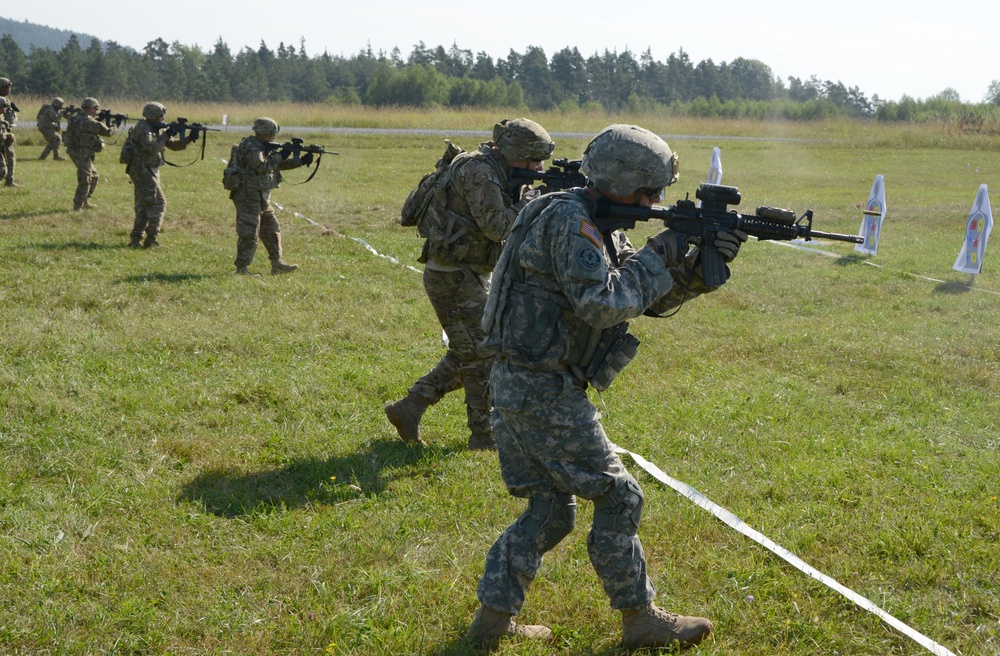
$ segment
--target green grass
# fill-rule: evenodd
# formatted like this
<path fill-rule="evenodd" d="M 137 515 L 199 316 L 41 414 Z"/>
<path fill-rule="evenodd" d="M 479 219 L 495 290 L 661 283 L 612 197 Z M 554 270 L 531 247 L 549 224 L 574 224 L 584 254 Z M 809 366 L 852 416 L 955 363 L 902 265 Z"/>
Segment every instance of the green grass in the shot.
<path fill-rule="evenodd" d="M 19 130 L 19 189 L 0 191 L 0 653 L 470 654 L 461 637 L 476 607 L 475 588 L 489 544 L 524 508 L 504 491 L 493 454 L 468 452 L 460 394 L 447 398 L 425 416 L 426 451 L 402 446 L 382 413 L 382 403 L 399 396 L 441 356 L 440 331 L 413 266 L 421 241 L 393 222 L 408 191 L 441 153 L 441 137 L 302 135 L 337 150 L 310 184 L 277 189 L 287 260 L 303 267 L 291 276 L 234 277 L 234 212 L 219 181 L 229 145 L 243 133 L 212 134 L 205 162 L 161 171 L 168 201 L 162 248 L 152 252 L 127 249 L 133 193 L 112 147 L 97 158 L 102 178 L 92 213 L 70 212 L 75 176 L 71 163 L 38 162 L 39 135 Z M 951 270 L 978 184 L 1000 188 L 1000 166 L 993 145 L 929 126 L 927 133 L 857 124 L 796 125 L 672 122 L 662 117 L 551 116 L 540 119 L 553 132 L 596 131 L 612 120 L 636 120 L 666 134 L 789 136 L 817 141 L 670 140 L 682 159 L 682 179 L 667 198 L 681 197 L 706 175 L 712 146 L 722 147 L 724 182 L 741 187 L 744 212 L 764 203 L 815 210 L 818 229 L 854 233 L 875 174 L 885 174 L 889 211 L 875 269 L 846 244 L 823 244 L 837 259 L 753 241 L 744 247 L 728 285 L 664 320 L 639 319 L 632 326 L 643 343 L 638 357 L 598 403 L 611 438 L 699 490 L 811 564 L 958 654 L 1000 654 L 1000 464 L 1000 284 L 993 255 L 974 282 Z M 648 497 L 641 534 L 662 606 L 713 618 L 717 632 L 694 654 L 922 654 L 925 650 L 659 484 L 630 463 Z M 610 609 L 587 559 L 585 537 L 592 509 L 583 502 L 577 530 L 547 557 L 524 611 L 524 620 L 554 626 L 555 645 L 507 644 L 504 654 L 618 654 L 620 617 Z M 498 116 L 356 112 L 333 115 L 329 123 L 486 129 Z M 245 123 L 264 112 L 289 125 L 320 125 L 315 108 L 231 109 Z M 172 115 L 212 121 L 223 109 L 167 105 Z M 579 157 L 586 139 L 558 139 L 557 156 Z M 401 263 L 372 256 L 355 237 Z M 170 158 L 185 164 L 195 155 L 185 151 Z M 267 271 L 262 249 L 254 268 Z"/>

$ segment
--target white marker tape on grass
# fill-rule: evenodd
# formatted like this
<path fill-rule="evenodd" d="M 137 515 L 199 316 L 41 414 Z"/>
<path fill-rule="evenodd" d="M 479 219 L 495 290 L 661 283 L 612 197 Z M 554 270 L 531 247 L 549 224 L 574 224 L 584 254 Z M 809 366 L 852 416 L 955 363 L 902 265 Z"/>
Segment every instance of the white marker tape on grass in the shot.
<path fill-rule="evenodd" d="M 771 241 L 767 242 L 776 245 L 835 258 L 840 258 L 845 257 L 840 254 L 806 246 L 800 245 L 804 242 L 793 242 Z M 906 272 L 899 272 L 905 275 L 926 281 L 955 286 L 965 287 L 971 290 L 994 295 L 1000 295 L 1000 292 L 983 289 L 969 285 L 941 280 Z M 861 260 L 864 264 L 887 271 L 896 271 L 887 267 L 865 260 Z"/>
<path fill-rule="evenodd" d="M 819 581 L 842 595 L 862 608 L 872 613 L 937 656 L 956 656 L 953 652 L 908 626 L 865 598 L 815 569 L 793 554 L 749 526 L 733 513 L 717 505 L 696 489 L 671 477 L 641 456 L 617 446 L 618 453 L 627 453 L 636 463 L 657 480 L 670 487 L 702 508 L 710 512 L 727 525 L 763 546 L 809 576 Z"/>
<path fill-rule="evenodd" d="M 322 229 L 328 233 L 336 235 L 340 237 L 350 239 L 364 246 L 370 252 L 374 255 L 385 259 L 397 265 L 402 263 L 395 257 L 379 253 L 376 249 L 363 239 L 355 237 L 348 237 L 317 222 L 309 218 L 298 212 L 293 212 L 294 216 L 302 219 L 314 226 Z M 423 273 L 421 270 L 409 265 L 403 265 L 407 268 L 417 273 Z M 285 208 L 280 203 L 272 201 L 276 208 L 285 212 Z"/>

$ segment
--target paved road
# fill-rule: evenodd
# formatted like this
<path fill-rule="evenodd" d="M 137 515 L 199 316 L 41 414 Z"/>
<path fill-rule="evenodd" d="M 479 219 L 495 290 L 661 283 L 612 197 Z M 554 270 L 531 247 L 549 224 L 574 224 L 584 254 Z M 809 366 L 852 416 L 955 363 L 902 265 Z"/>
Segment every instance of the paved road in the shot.
<path fill-rule="evenodd" d="M 318 133 L 329 134 L 364 135 L 439 136 L 443 138 L 458 137 L 467 137 L 479 139 L 484 141 L 490 139 L 491 131 L 431 129 L 415 128 L 328 127 L 318 126 L 282 126 L 282 132 L 286 134 Z M 697 141 L 712 141 L 716 142 L 731 141 L 781 142 L 793 142 L 804 143 L 822 141 L 814 139 L 771 137 L 754 137 L 707 135 L 661 134 L 660 136 L 669 142 L 686 140 Z M 549 132 L 553 138 L 589 139 L 595 133 L 583 132 Z M 19 120 L 16 127 L 20 129 L 37 129 L 37 122 Z M 249 130 L 249 125 L 230 125 L 227 132 L 242 133 Z M 213 123 L 210 127 L 226 131 L 225 126 Z"/>

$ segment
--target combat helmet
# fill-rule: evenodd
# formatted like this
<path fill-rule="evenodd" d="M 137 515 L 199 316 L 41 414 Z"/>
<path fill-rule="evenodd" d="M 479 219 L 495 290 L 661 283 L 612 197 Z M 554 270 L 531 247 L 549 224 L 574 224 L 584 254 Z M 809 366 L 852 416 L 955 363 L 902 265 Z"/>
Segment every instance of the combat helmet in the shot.
<path fill-rule="evenodd" d="M 276 135 L 280 130 L 280 126 L 275 120 L 268 117 L 259 117 L 254 122 L 252 126 L 253 133 L 268 135 Z"/>
<path fill-rule="evenodd" d="M 61 109 L 65 104 L 64 100 L 60 97 L 55 97 L 49 102 L 53 107 L 57 109 Z"/>
<path fill-rule="evenodd" d="M 504 119 L 495 125 L 493 131 L 493 142 L 503 156 L 510 161 L 523 160 L 535 160 L 540 161 L 548 159 L 552 155 L 555 145 L 549 133 L 538 123 L 526 118 Z"/>
<path fill-rule="evenodd" d="M 99 103 L 97 99 L 92 97 L 85 97 L 81 102 L 81 108 L 85 109 L 94 108 L 99 109 L 100 107 Z"/>
<path fill-rule="evenodd" d="M 12 83 L 10 79 L 5 77 L 0 77 L 0 88 L 11 87 Z"/>
<path fill-rule="evenodd" d="M 640 189 L 661 189 L 678 181 L 678 157 L 658 135 L 636 125 L 615 124 L 606 128 L 591 140 L 584 152 L 580 170 L 587 176 L 589 183 L 599 191 L 621 196 L 627 196 Z"/>
<path fill-rule="evenodd" d="M 158 102 L 150 102 L 143 106 L 142 113 L 143 118 L 149 121 L 162 118 L 165 116 L 167 110 L 165 106 Z"/>

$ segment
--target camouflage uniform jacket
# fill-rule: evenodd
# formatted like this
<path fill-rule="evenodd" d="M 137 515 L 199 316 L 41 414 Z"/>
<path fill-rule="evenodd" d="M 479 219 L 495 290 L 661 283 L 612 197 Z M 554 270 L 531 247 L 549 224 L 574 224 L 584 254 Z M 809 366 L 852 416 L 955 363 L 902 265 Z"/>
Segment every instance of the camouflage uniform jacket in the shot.
<path fill-rule="evenodd" d="M 588 366 L 603 332 L 648 310 L 660 314 L 680 305 L 684 300 L 715 289 L 706 287 L 693 271 L 698 260 L 697 249 L 690 252 L 683 264 L 668 271 L 654 250 L 646 249 L 635 250 L 622 231 L 601 236 L 593 222 L 597 204 L 582 188 L 543 196 L 531 202 L 518 218 L 496 268 L 482 324 L 487 336 L 483 346 L 497 350 L 500 361 L 535 370 L 569 370 L 576 376 Z"/>
<path fill-rule="evenodd" d="M 483 144 L 479 151 L 459 154 L 450 166 L 448 183 L 435 198 L 419 228 L 426 241 L 419 261 L 436 268 L 435 264 L 444 266 L 444 271 L 451 267 L 466 268 L 477 274 L 488 273 L 493 269 L 508 233 L 525 201 L 513 202 L 508 191 L 510 168 L 503 156 L 489 144 Z"/>
<path fill-rule="evenodd" d="M 283 159 L 277 150 L 270 150 L 270 146 L 265 142 L 260 141 L 256 136 L 249 136 L 242 139 L 236 147 L 233 156 L 233 165 L 240 170 L 240 182 L 239 191 L 267 191 L 277 188 L 282 180 L 279 170 L 295 168 L 300 165 L 292 159 Z"/>
<path fill-rule="evenodd" d="M 84 150 L 95 153 L 103 151 L 104 143 L 102 137 L 109 137 L 113 135 L 115 130 L 82 111 L 75 114 L 69 119 L 63 140 L 67 149 Z"/>
<path fill-rule="evenodd" d="M 61 131 L 61 114 L 52 104 L 46 104 L 40 110 L 37 116 L 37 128 L 44 133 L 49 132 L 57 133 Z"/>
<path fill-rule="evenodd" d="M 133 153 L 132 160 L 129 166 L 136 166 L 147 169 L 156 169 L 165 162 L 164 149 L 179 150 L 183 149 L 185 145 L 180 139 L 168 136 L 166 131 L 161 132 L 155 129 L 149 121 L 143 119 L 138 121 L 134 127 L 129 130 L 127 139 L 132 145 Z"/>
<path fill-rule="evenodd" d="M 8 129 L 12 129 L 16 125 L 17 115 L 13 107 L 13 102 L 8 95 L 7 100 L 9 101 L 7 106 L 4 110 L 2 118 L 8 123 Z"/>

